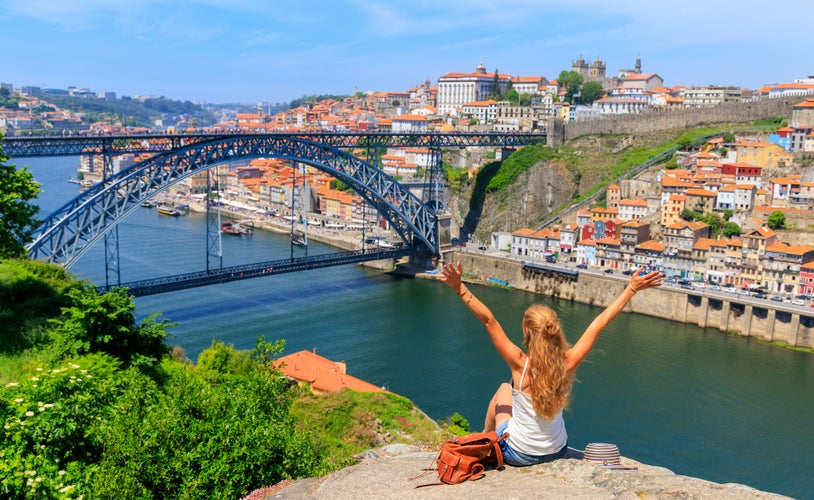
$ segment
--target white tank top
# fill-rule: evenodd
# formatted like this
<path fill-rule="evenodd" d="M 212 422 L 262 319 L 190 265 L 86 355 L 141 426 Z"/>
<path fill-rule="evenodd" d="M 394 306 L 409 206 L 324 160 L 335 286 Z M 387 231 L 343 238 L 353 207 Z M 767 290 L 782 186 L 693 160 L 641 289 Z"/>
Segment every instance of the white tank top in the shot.
<path fill-rule="evenodd" d="M 567 434 L 561 410 L 550 420 L 538 415 L 534 409 L 531 397 L 527 394 L 512 387 L 512 417 L 508 422 L 507 430 L 508 434 L 508 443 L 514 450 L 528 455 L 539 456 L 552 454 L 560 451 L 567 443 Z M 528 365 L 528 356 L 518 386 L 522 388 L 524 378 Z"/>

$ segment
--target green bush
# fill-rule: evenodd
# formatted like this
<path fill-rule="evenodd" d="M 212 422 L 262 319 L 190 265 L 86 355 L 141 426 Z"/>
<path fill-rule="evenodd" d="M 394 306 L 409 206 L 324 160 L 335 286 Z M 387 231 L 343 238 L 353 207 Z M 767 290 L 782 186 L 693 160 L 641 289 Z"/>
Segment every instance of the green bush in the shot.
<path fill-rule="evenodd" d="M 125 289 L 118 289 L 99 295 L 91 284 L 69 290 L 67 294 L 71 301 L 70 306 L 62 308 L 62 317 L 51 320 L 56 327 L 56 348 L 60 355 L 67 357 L 96 352 L 106 352 L 128 365 L 153 366 L 169 349 L 164 343 L 167 328 L 172 325 L 166 321 L 156 322 L 158 314 L 154 314 L 145 319 L 139 325 L 135 325 L 135 304 Z"/>
<path fill-rule="evenodd" d="M 98 423 L 108 417 L 118 396 L 122 380 L 118 369 L 119 363 L 106 355 L 93 355 L 66 362 L 54 368 L 37 366 L 17 381 L 6 384 L 0 391 L 0 419 L 4 422 L 0 438 L 0 498 L 73 498 L 81 493 L 86 475 L 104 451 L 104 444 L 98 432 Z"/>
<path fill-rule="evenodd" d="M 272 485 L 282 480 L 312 475 L 319 468 L 321 460 L 313 450 L 310 433 L 297 429 L 288 412 L 290 397 L 281 378 L 270 381 L 257 371 L 249 375 L 223 379 L 214 384 L 185 367 L 167 367 L 171 374 L 162 394 L 155 396 L 136 387 L 124 394 L 118 406 L 129 410 L 117 412 L 103 427 L 106 449 L 88 487 L 95 496 L 131 498 L 241 498 L 257 487 Z"/>
<path fill-rule="evenodd" d="M 203 377 L 214 380 L 219 378 L 224 375 L 244 375 L 249 373 L 254 370 L 255 366 L 251 356 L 251 351 L 246 350 L 240 351 L 236 350 L 232 344 L 227 346 L 224 342 L 213 340 L 209 348 L 200 353 L 196 367 L 196 372 Z"/>

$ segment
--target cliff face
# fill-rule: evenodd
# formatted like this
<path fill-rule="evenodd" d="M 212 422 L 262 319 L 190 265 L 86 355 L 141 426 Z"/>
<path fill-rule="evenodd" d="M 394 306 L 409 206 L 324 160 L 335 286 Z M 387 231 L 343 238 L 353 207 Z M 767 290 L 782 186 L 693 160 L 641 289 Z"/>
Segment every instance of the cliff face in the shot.
<path fill-rule="evenodd" d="M 631 150 L 655 148 L 683 134 L 684 129 L 664 131 L 656 131 L 635 136 L 628 134 L 585 136 L 570 141 L 567 145 L 557 147 L 556 158 L 533 165 L 510 185 L 500 191 L 487 193 L 481 206 L 469 208 L 472 191 L 461 194 L 457 207 L 466 228 L 462 233 L 471 232 L 481 240 L 488 240 L 491 233 L 497 231 L 511 231 L 524 227 L 536 228 L 569 206 L 572 200 L 607 184 L 609 180 L 621 174 L 614 172 L 615 165 Z"/>
<path fill-rule="evenodd" d="M 541 221 L 550 216 L 554 210 L 566 203 L 577 188 L 573 177 L 565 164 L 559 161 L 551 161 L 537 164 L 518 178 L 509 189 L 502 193 L 488 193 L 478 218 L 466 217 L 467 225 L 477 225 L 474 234 L 481 240 L 488 240 L 491 232 L 510 230 L 525 227 L 533 221 Z"/>
<path fill-rule="evenodd" d="M 365 453 L 360 463 L 324 477 L 305 479 L 254 492 L 249 498 L 254 499 L 369 499 L 507 499 L 515 498 L 630 499 L 654 498 L 720 500 L 779 499 L 788 497 L 760 491 L 740 484 L 720 484 L 676 474 L 666 469 L 647 465 L 622 457 L 622 464 L 627 470 L 609 469 L 583 461 L 581 452 L 572 449 L 569 458 L 530 467 L 506 467 L 502 470 L 489 470 L 482 479 L 455 485 L 434 485 L 416 489 L 417 485 L 437 482 L 436 472 L 432 470 L 417 478 L 425 468 L 435 467 L 436 450 L 424 450 L 408 445 L 392 445 Z"/>

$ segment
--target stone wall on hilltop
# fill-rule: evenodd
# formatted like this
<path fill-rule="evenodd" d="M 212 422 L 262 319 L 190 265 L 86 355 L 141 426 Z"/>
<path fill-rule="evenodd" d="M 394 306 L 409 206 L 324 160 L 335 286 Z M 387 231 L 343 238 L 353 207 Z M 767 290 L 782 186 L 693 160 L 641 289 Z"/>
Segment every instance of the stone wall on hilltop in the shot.
<path fill-rule="evenodd" d="M 793 105 L 805 100 L 805 96 L 790 96 L 784 97 L 743 102 L 727 103 L 707 108 L 690 108 L 675 110 L 653 110 L 639 114 L 620 115 L 598 119 L 576 121 L 565 123 L 560 120 L 554 120 L 548 128 L 548 143 L 553 146 L 561 145 L 570 140 L 584 135 L 630 133 L 638 134 L 660 130 L 667 130 L 698 127 L 715 124 L 750 122 L 773 116 L 791 117 Z"/>

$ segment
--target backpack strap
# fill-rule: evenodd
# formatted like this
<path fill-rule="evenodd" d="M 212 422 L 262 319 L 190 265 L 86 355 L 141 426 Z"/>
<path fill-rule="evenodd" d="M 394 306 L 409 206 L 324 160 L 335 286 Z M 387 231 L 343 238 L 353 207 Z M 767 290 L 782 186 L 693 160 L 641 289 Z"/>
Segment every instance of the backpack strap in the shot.
<path fill-rule="evenodd" d="M 495 454 L 497 458 L 497 469 L 502 469 L 504 465 L 503 456 L 500 446 L 500 442 L 508 437 L 508 432 L 506 432 L 497 439 L 494 444 L 494 448 Z"/>

